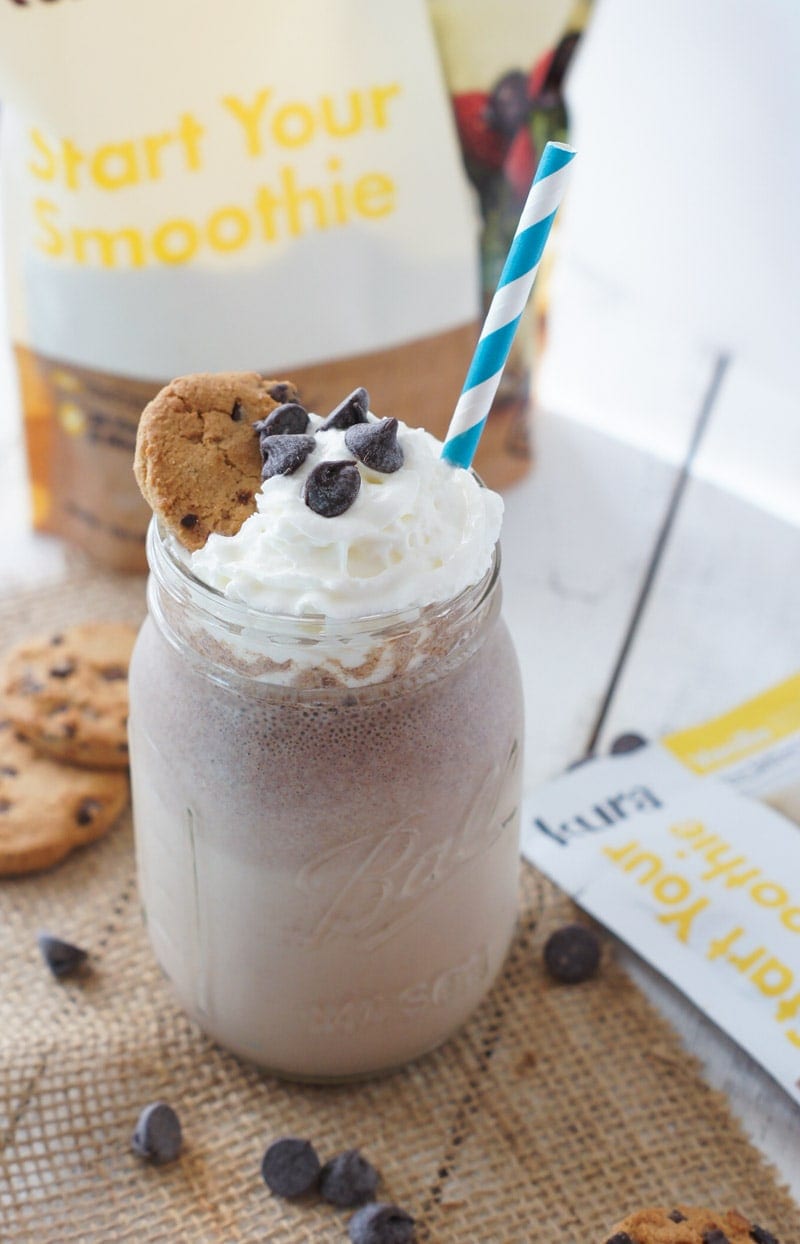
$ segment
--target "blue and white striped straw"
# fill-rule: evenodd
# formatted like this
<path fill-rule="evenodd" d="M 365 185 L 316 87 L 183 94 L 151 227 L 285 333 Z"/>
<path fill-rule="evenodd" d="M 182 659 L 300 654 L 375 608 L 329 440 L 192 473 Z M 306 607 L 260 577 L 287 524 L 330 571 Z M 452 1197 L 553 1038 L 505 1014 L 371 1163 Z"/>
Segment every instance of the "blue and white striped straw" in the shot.
<path fill-rule="evenodd" d="M 575 150 L 564 144 L 548 141 L 539 163 L 493 298 L 458 402 L 448 429 L 441 456 L 457 466 L 470 467 L 502 374 L 516 330 L 530 294 L 549 233 L 564 192 Z"/>

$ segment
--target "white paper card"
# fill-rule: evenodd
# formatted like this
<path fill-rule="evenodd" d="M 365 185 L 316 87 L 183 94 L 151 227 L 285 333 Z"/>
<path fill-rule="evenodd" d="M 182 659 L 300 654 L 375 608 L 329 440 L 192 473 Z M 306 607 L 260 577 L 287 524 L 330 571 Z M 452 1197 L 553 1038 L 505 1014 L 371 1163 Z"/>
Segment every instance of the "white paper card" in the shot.
<path fill-rule="evenodd" d="M 796 1102 L 800 1103 L 800 830 L 793 822 L 715 779 L 695 776 L 657 744 L 623 755 L 591 761 L 540 788 L 526 800 L 523 812 L 522 854 L 664 975 L 765 1068 Z"/>

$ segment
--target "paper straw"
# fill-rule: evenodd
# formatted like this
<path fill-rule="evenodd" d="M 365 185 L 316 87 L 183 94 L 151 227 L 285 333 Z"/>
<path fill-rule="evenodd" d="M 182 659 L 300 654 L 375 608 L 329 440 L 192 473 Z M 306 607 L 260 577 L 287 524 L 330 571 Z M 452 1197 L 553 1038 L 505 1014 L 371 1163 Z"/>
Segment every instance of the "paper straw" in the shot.
<path fill-rule="evenodd" d="M 446 436 L 441 457 L 465 469 L 470 467 L 505 365 L 516 330 L 531 291 L 548 236 L 565 189 L 575 151 L 565 144 L 548 142 L 541 157 L 474 354 Z"/>

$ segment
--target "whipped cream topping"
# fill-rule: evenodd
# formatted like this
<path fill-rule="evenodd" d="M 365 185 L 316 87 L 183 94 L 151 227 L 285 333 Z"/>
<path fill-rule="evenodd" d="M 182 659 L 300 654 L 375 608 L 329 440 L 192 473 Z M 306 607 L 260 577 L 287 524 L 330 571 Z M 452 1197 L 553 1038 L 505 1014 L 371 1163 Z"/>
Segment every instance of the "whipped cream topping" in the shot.
<path fill-rule="evenodd" d="M 344 619 L 410 609 L 448 600 L 479 581 L 489 568 L 502 521 L 503 503 L 498 494 L 480 487 L 471 473 L 440 459 L 441 443 L 427 431 L 400 424 L 397 438 L 406 459 L 398 471 L 385 475 L 358 463 L 362 486 L 350 509 L 334 518 L 321 515 L 307 507 L 303 493 L 308 474 L 323 461 L 354 460 L 341 429 L 319 430 L 323 418 L 312 414 L 308 433 L 316 433 L 316 448 L 292 475 L 277 475 L 265 481 L 256 497 L 257 509 L 234 536 L 213 535 L 188 559 L 194 575 L 229 598 L 266 612 L 299 616 L 316 615 Z"/>

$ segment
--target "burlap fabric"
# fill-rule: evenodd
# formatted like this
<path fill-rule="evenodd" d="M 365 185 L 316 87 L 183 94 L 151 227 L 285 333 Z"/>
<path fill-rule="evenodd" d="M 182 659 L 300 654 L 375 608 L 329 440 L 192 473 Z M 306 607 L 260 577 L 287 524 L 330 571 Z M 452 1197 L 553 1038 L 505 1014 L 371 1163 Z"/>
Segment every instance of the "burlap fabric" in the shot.
<path fill-rule="evenodd" d="M 395 1200 L 417 1216 L 419 1241 L 599 1244 L 620 1215 L 641 1204 L 683 1201 L 742 1209 L 789 1244 L 800 1241 L 800 1213 L 742 1134 L 723 1100 L 706 1086 L 674 1035 L 615 963 L 607 948 L 600 977 L 578 988 L 553 986 L 543 975 L 540 951 L 548 931 L 574 914 L 569 901 L 530 869 L 524 871 L 519 931 L 502 980 L 463 1032 L 437 1052 L 393 1076 L 354 1086 L 327 1088 L 283 1084 L 241 1063 L 208 1041 L 174 1004 L 146 944 L 137 901 L 131 827 L 127 818 L 108 837 L 44 875 L 0 883 L 2 910 L 2 990 L 0 994 L 0 1240 L 51 1243 L 273 1241 L 285 1244 L 346 1240 L 346 1213 L 321 1203 L 286 1203 L 270 1196 L 259 1176 L 260 1159 L 267 1142 L 287 1132 L 311 1138 L 323 1157 L 358 1144 L 382 1172 L 381 1197 Z M 99 576 L 77 561 L 67 582 L 0 605 L 4 644 L 30 632 L 89 618 L 140 618 L 144 606 L 142 581 Z M 171 1101 L 182 1116 L 186 1149 L 178 1162 L 160 1169 L 143 1164 L 130 1150 L 130 1136 L 141 1106 L 158 1097 Z M 43 927 L 92 949 L 94 971 L 84 982 L 54 982 L 39 958 L 34 935 Z"/>

